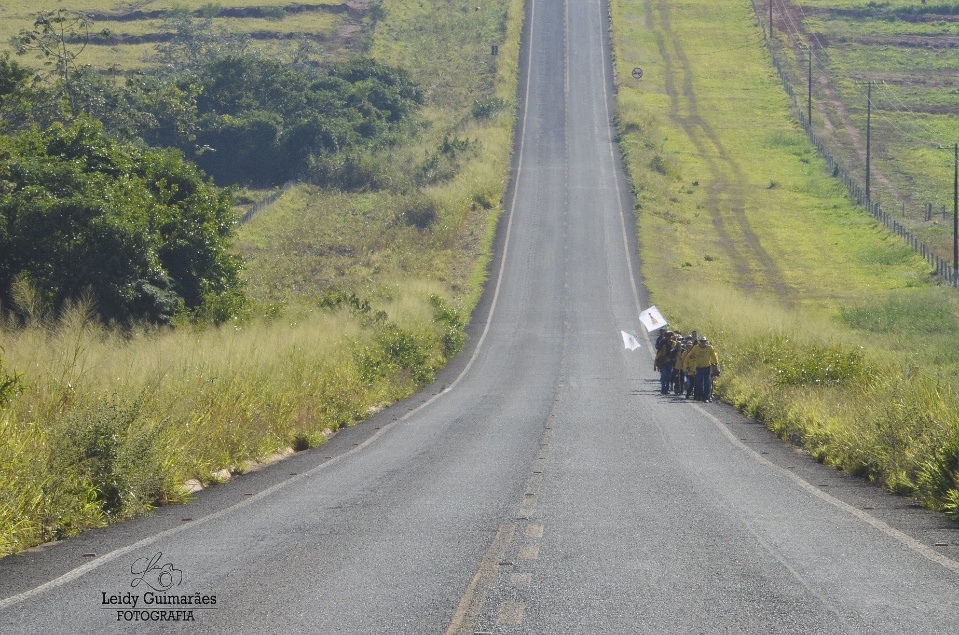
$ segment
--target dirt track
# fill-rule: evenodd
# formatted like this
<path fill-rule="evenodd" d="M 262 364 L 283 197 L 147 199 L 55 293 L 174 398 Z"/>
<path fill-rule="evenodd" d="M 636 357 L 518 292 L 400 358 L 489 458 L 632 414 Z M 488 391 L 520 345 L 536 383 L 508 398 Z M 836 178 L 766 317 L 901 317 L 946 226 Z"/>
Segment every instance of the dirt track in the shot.
<path fill-rule="evenodd" d="M 710 215 L 721 247 L 736 271 L 738 286 L 745 290 L 752 290 L 765 285 L 787 304 L 791 302 L 793 293 L 777 264 L 765 250 L 747 218 L 744 193 L 747 183 L 739 163 L 725 148 L 719 137 L 700 113 L 699 100 L 692 83 L 692 67 L 680 41 L 672 36 L 669 20 L 669 4 L 664 0 L 657 0 L 655 12 L 650 2 L 645 5 L 646 27 L 655 34 L 659 52 L 663 61 L 666 90 L 670 100 L 670 117 L 684 132 L 709 170 L 710 195 L 706 202 L 706 209 Z M 681 77 L 681 86 L 677 86 L 676 77 Z"/>
<path fill-rule="evenodd" d="M 943 118 L 959 114 L 959 101 L 954 98 L 958 68 L 954 60 L 959 38 L 956 27 L 959 16 L 941 12 L 945 7 L 924 3 L 906 7 L 873 3 L 854 10 L 806 6 L 794 0 L 773 0 L 774 44 L 798 94 L 805 98 L 807 47 L 813 50 L 813 132 L 850 173 L 865 175 L 867 148 L 865 123 L 868 83 L 873 83 L 872 108 L 873 129 L 870 167 L 871 199 L 884 202 L 884 211 L 893 214 L 942 258 L 951 258 L 952 241 L 925 217 L 926 204 L 952 207 L 951 158 L 943 154 L 940 166 L 924 166 L 902 157 L 903 153 L 917 152 L 921 147 L 951 146 L 954 136 L 940 131 L 949 127 Z M 754 0 L 762 25 L 767 26 L 766 2 Z M 855 22 L 856 28 L 847 32 L 842 25 Z M 858 84 L 859 91 L 849 91 L 850 82 Z"/>
<path fill-rule="evenodd" d="M 816 112 L 814 121 L 826 131 L 827 135 L 836 138 L 837 134 L 848 140 L 850 145 L 846 152 L 855 156 L 859 165 L 864 167 L 866 163 L 866 145 L 865 132 L 853 121 L 848 107 L 841 97 L 832 77 L 824 69 L 823 64 L 813 64 L 813 80 L 816 87 L 813 92 L 813 106 Z M 808 53 L 803 47 L 808 46 L 812 49 L 814 58 L 821 58 L 827 54 L 828 39 L 807 30 L 805 20 L 813 13 L 804 7 L 788 0 L 779 0 L 781 3 L 779 20 L 774 12 L 774 26 L 778 33 L 787 33 L 786 46 L 797 59 L 804 59 Z M 901 198 L 902 194 L 889 179 L 884 176 L 874 165 L 870 165 L 871 178 L 888 190 L 896 198 Z"/>

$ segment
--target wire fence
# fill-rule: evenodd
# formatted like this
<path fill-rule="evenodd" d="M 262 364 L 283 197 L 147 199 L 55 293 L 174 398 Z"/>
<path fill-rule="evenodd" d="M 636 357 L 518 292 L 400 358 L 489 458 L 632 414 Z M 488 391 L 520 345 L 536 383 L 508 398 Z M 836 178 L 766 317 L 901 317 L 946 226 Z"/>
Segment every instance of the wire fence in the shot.
<path fill-rule="evenodd" d="M 765 42 L 774 66 L 803 128 L 821 156 L 825 159 L 834 177 L 842 181 L 847 190 L 854 199 L 888 229 L 901 238 L 929 263 L 938 278 L 955 288 L 959 288 L 959 274 L 954 265 L 936 254 L 898 220 L 883 210 L 879 202 L 870 201 L 860 183 L 819 139 L 808 120 L 805 110 L 800 106 L 794 90 L 776 52 L 770 44 L 770 40 L 766 38 Z M 933 206 L 929 202 L 925 207 L 925 219 L 931 221 L 933 214 Z M 758 19 L 762 20 L 764 16 L 754 0 L 753 5 Z M 946 219 L 946 213 L 944 208 L 941 212 Z"/>
<path fill-rule="evenodd" d="M 238 224 L 244 224 L 251 220 L 256 214 L 273 204 L 287 191 L 297 183 L 294 181 L 286 181 L 279 189 L 272 193 L 265 199 L 253 205 L 250 209 L 246 211 L 240 219 Z"/>

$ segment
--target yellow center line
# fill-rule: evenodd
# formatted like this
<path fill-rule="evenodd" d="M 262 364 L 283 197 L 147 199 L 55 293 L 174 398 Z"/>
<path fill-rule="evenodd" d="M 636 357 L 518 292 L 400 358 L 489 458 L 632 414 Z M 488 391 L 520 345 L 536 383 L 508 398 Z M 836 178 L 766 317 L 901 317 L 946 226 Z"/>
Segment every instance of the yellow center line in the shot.
<path fill-rule="evenodd" d="M 490 590 L 498 574 L 498 568 L 506 553 L 515 535 L 516 527 L 511 524 L 503 524 L 499 528 L 490 546 L 487 550 L 476 573 L 470 583 L 460 602 L 451 622 L 446 631 L 446 635 L 472 635 Z"/>
<path fill-rule="evenodd" d="M 532 545 L 521 548 L 518 554 L 518 558 L 525 560 L 534 560 L 538 558 L 539 554 L 540 547 L 537 545 Z"/>

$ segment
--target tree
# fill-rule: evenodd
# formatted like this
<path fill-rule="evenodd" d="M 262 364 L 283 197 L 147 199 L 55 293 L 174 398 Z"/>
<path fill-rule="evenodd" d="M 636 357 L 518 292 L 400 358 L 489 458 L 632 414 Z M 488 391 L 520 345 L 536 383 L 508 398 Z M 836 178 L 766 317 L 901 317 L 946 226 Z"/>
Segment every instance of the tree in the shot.
<path fill-rule="evenodd" d="M 314 164 L 328 162 L 333 155 L 383 143 L 411 117 L 423 101 L 422 92 L 407 72 L 366 58 L 360 58 L 319 73 L 253 55 L 233 55 L 211 60 L 199 70 L 196 144 L 209 150 L 196 158 L 197 163 L 220 184 L 277 185 L 287 180 L 306 176 Z"/>
<path fill-rule="evenodd" d="M 253 111 L 239 116 L 225 115 L 217 117 L 208 117 L 198 139 L 203 145 L 212 149 L 196 157 L 195 161 L 200 168 L 209 173 L 221 184 L 245 184 L 255 187 L 268 187 L 291 179 L 290 158 L 280 153 L 279 139 L 283 129 L 282 117 L 271 112 Z"/>
<path fill-rule="evenodd" d="M 32 74 L 30 70 L 10 60 L 8 50 L 0 58 L 0 101 L 13 94 L 18 90 Z"/>
<path fill-rule="evenodd" d="M 216 28 L 213 23 L 214 11 L 205 11 L 201 19 L 196 19 L 191 11 L 183 7 L 175 5 L 169 16 L 164 20 L 163 31 L 170 33 L 170 39 L 155 46 L 156 55 L 150 60 L 157 64 L 159 69 L 167 69 L 179 77 L 198 73 L 201 67 L 210 60 L 228 56 L 243 56 L 249 45 L 250 37 L 244 34 L 230 33 L 221 28 Z M 210 4 L 206 8 L 214 9 L 216 5 Z"/>
<path fill-rule="evenodd" d="M 368 112 L 370 117 L 396 123 L 413 113 L 417 107 L 423 103 L 423 94 L 421 89 L 415 82 L 409 72 L 404 69 L 387 65 L 370 58 L 358 57 L 340 65 L 334 66 L 330 73 L 331 78 L 345 80 L 350 86 L 350 105 Z"/>
<path fill-rule="evenodd" d="M 46 312 L 55 314 L 68 303 L 90 294 L 94 297 L 98 314 L 105 320 L 126 323 L 139 320 L 168 324 L 179 310 L 203 313 L 205 305 L 223 306 L 223 298 L 230 298 L 228 305 L 236 308 L 240 290 L 239 260 L 228 252 L 234 220 L 230 195 L 205 182 L 200 172 L 175 151 L 151 151 L 107 139 L 100 124 L 85 117 L 68 126 L 56 125 L 45 131 L 33 130 L 14 139 L 0 139 L 0 153 L 6 156 L 0 164 L 0 303 L 15 310 L 13 291 L 15 283 L 29 283 Z M 231 317 L 218 309 L 217 320 Z"/>
<path fill-rule="evenodd" d="M 50 75 L 57 78 L 72 106 L 74 98 L 72 80 L 77 68 L 76 60 L 89 43 L 92 37 L 109 37 L 109 30 L 103 30 L 95 35 L 91 33 L 92 22 L 85 14 L 60 8 L 54 11 L 39 12 L 32 30 L 21 30 L 13 41 L 19 56 L 33 51 L 38 59 L 44 60 L 44 66 L 51 66 Z"/>
<path fill-rule="evenodd" d="M 8 134 L 20 130 L 26 130 L 32 125 L 45 126 L 58 118 L 62 110 L 59 98 L 47 88 L 30 81 L 35 75 L 33 71 L 10 60 L 9 52 L 5 52 L 0 58 L 0 134 Z"/>

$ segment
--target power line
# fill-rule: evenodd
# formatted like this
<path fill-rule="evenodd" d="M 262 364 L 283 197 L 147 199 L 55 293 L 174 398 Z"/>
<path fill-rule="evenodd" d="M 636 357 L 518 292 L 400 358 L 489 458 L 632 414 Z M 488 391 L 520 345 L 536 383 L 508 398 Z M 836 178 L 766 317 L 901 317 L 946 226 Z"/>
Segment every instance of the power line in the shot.
<path fill-rule="evenodd" d="M 922 144 L 935 143 L 942 138 L 942 133 L 927 125 L 923 117 L 911 109 L 887 83 L 882 85 L 887 110 L 875 109 L 874 115 L 883 125 L 896 131 L 906 140 Z M 827 67 L 822 61 L 830 49 L 815 33 L 804 31 L 801 23 L 808 22 L 809 18 L 803 5 L 799 4 L 792 5 L 792 10 L 799 13 L 801 24 L 797 24 L 791 11 L 787 9 L 787 0 L 779 0 L 777 6 L 781 29 L 787 36 L 797 42 L 804 43 L 808 51 L 816 50 L 817 54 L 812 56 L 809 65 L 815 65 L 817 70 L 829 76 L 844 75 L 852 78 L 855 74 L 841 62 L 842 56 L 833 56 L 833 68 Z M 877 100 L 872 98 L 859 88 L 862 101 L 866 101 L 870 106 L 875 106 Z M 774 0 L 769 0 L 772 9 Z M 856 86 L 861 86 L 862 82 L 856 82 Z M 891 110 L 895 117 L 887 111 Z M 911 130 L 906 127 L 911 126 Z"/>

